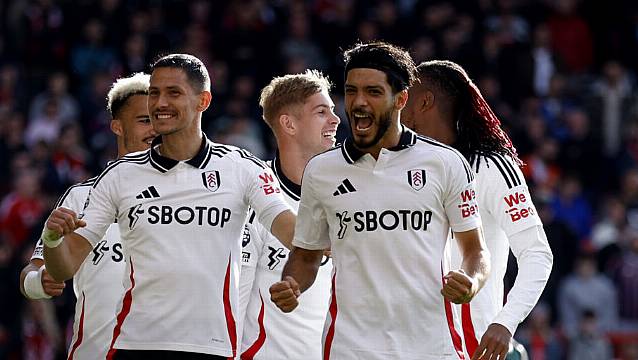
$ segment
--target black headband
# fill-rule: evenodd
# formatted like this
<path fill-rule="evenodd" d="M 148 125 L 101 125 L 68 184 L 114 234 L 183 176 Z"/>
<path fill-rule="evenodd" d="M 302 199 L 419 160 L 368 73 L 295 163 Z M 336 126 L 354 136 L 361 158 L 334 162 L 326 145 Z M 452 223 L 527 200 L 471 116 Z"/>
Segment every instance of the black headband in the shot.
<path fill-rule="evenodd" d="M 346 64 L 345 71 L 345 76 L 351 70 L 357 68 L 369 68 L 378 70 L 383 72 L 390 78 L 394 79 L 400 86 L 399 91 L 409 88 L 409 76 L 404 70 L 399 68 L 395 63 L 385 59 L 377 57 L 369 57 L 361 56 L 359 57 L 351 58 L 349 62 Z"/>

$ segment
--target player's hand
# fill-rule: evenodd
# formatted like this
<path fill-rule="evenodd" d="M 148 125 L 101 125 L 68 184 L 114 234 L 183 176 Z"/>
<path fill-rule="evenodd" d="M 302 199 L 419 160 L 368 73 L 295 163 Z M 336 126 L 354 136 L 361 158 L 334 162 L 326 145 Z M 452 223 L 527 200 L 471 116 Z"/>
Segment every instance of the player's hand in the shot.
<path fill-rule="evenodd" d="M 53 279 L 48 273 L 46 269 L 43 269 L 42 274 L 41 280 L 43 289 L 46 294 L 50 296 L 60 296 L 65 288 L 65 282 L 58 282 Z"/>
<path fill-rule="evenodd" d="M 297 281 L 292 276 L 287 276 L 281 281 L 276 283 L 271 286 L 269 290 L 271 295 L 271 299 L 276 305 L 281 310 L 286 313 L 290 312 L 298 306 L 298 302 L 297 298 L 301 295 Z"/>
<path fill-rule="evenodd" d="M 478 360 L 482 359 L 486 360 L 493 359 L 505 359 L 509 350 L 509 346 L 512 335 L 507 328 L 502 325 L 495 323 L 491 323 L 481 339 L 480 344 L 470 360 Z"/>
<path fill-rule="evenodd" d="M 52 211 L 46 222 L 45 228 L 45 232 L 52 233 L 59 238 L 75 231 L 77 228 L 86 226 L 86 222 L 78 218 L 77 214 L 72 210 L 63 207 L 59 207 Z"/>
<path fill-rule="evenodd" d="M 462 269 L 450 271 L 447 275 L 444 276 L 444 284 L 441 293 L 446 299 L 456 304 L 469 303 L 479 290 L 478 281 L 468 276 Z"/>

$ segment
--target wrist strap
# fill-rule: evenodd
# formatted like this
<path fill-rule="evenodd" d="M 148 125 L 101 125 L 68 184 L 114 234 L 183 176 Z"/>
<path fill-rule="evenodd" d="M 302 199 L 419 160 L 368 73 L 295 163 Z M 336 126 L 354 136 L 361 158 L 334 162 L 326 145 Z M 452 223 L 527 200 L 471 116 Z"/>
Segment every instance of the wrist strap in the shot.
<path fill-rule="evenodd" d="M 46 293 L 42 285 L 42 273 L 46 266 L 42 265 L 37 271 L 34 270 L 29 272 L 25 277 L 23 286 L 24 286 L 25 293 L 29 299 L 48 299 L 52 297 Z"/>
<path fill-rule="evenodd" d="M 49 248 L 54 248 L 58 246 L 62 243 L 63 239 L 63 237 L 51 230 L 45 228 L 42 233 L 41 237 L 43 244 Z"/>

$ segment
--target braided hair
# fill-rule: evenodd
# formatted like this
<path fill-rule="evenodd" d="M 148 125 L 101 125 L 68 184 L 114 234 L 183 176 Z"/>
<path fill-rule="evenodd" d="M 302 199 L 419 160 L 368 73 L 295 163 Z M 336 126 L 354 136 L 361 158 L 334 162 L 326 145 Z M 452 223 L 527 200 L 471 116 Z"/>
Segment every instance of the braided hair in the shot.
<path fill-rule="evenodd" d="M 435 93 L 443 112 L 450 115 L 456 130 L 456 142 L 453 146 L 459 151 L 471 162 L 471 158 L 481 154 L 492 153 L 497 153 L 510 156 L 519 166 L 523 165 L 511 140 L 501 127 L 500 121 L 482 95 L 480 91 L 461 66 L 453 62 L 445 60 L 434 60 L 421 63 L 417 68 L 418 77 L 422 85 Z"/>

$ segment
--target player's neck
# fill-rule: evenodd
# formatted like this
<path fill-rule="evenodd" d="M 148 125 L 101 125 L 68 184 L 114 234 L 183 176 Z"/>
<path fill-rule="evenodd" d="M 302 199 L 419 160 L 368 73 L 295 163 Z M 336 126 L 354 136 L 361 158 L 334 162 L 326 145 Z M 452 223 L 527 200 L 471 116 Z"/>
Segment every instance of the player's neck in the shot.
<path fill-rule="evenodd" d="M 311 157 L 304 153 L 303 150 L 293 146 L 288 146 L 280 143 L 279 148 L 279 159 L 284 176 L 296 184 L 300 185 L 305 167 Z"/>
<path fill-rule="evenodd" d="M 388 149 L 394 147 L 398 145 L 401 137 L 402 132 L 402 128 L 397 119 L 392 124 L 386 131 L 380 140 L 374 145 L 365 149 L 361 148 L 358 149 L 362 151 L 368 153 L 373 156 L 375 160 L 378 160 L 379 154 L 382 148 Z"/>
<path fill-rule="evenodd" d="M 183 129 L 177 132 L 167 135 L 162 135 L 162 142 L 159 149 L 160 154 L 165 157 L 179 161 L 188 160 L 196 156 L 196 155 L 200 149 L 203 135 L 199 127 L 192 127 L 194 128 Z"/>

